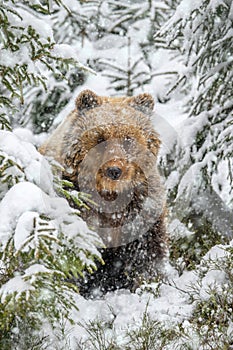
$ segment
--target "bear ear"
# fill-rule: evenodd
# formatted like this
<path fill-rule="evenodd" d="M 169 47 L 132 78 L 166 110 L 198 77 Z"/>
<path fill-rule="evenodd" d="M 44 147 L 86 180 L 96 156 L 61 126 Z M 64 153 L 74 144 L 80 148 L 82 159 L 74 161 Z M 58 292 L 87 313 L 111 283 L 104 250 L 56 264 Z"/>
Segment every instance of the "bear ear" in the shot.
<path fill-rule="evenodd" d="M 81 111 L 81 110 L 86 109 L 91 109 L 96 107 L 102 104 L 102 102 L 101 98 L 92 91 L 87 89 L 81 92 L 76 99 L 75 104 L 77 109 Z"/>
<path fill-rule="evenodd" d="M 153 111 L 154 105 L 154 101 L 153 97 L 150 94 L 146 93 L 142 93 L 144 94 L 140 94 L 134 97 L 133 96 L 131 102 L 130 100 L 130 105 L 137 109 L 138 109 L 145 113 L 148 112 L 146 113 Z"/>

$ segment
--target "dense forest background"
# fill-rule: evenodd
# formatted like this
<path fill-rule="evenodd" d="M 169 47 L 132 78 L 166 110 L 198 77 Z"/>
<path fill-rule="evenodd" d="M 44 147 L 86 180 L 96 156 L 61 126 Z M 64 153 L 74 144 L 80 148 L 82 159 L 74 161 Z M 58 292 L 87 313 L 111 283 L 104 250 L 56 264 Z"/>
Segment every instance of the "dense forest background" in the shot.
<path fill-rule="evenodd" d="M 129 349 L 233 349 L 233 268 L 232 169 L 233 101 L 232 97 L 233 63 L 233 2 L 229 0 L 150 0 L 144 1 L 56 0 L 10 1 L 0 1 L 0 71 L 1 75 L 0 102 L 0 349 Z M 168 200 L 168 228 L 170 236 L 170 265 L 167 279 L 156 280 L 151 284 L 144 283 L 135 294 L 124 291 L 108 295 L 99 300 L 84 300 L 78 293 L 77 287 L 68 281 L 70 277 L 82 275 L 84 271 L 95 269 L 95 260 L 101 258 L 99 251 L 100 239 L 79 217 L 79 212 L 70 207 L 67 200 L 71 198 L 79 206 L 85 205 L 85 194 L 75 192 L 56 176 L 58 164 L 50 164 L 35 150 L 73 107 L 75 96 L 85 88 L 89 88 L 101 95 L 133 95 L 143 92 L 150 92 L 155 98 L 154 126 L 159 131 L 163 144 L 159 160 L 160 171 L 164 176 Z"/>

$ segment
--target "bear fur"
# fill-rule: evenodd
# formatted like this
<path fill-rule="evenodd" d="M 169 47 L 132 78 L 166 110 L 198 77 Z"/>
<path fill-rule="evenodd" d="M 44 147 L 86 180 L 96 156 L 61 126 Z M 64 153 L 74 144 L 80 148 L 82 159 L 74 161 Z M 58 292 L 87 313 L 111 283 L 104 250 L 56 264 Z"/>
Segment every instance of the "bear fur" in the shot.
<path fill-rule="evenodd" d="M 154 105 L 153 97 L 146 93 L 133 97 L 102 97 L 89 90 L 85 90 L 79 94 L 76 100 L 74 109 L 41 147 L 40 152 L 47 156 L 51 156 L 63 166 L 64 170 L 63 177 L 71 181 L 77 190 L 91 194 L 93 201 L 98 204 L 91 206 L 89 210 L 83 208 L 81 215 L 88 225 L 102 237 L 106 247 L 101 250 L 104 265 L 97 263 L 99 269 L 91 275 L 87 274 L 85 280 L 80 285 L 80 293 L 86 296 L 105 292 L 121 288 L 128 288 L 133 290 L 144 280 L 152 280 L 160 270 L 167 255 L 167 237 L 165 224 L 166 210 L 166 203 L 164 191 L 158 171 L 156 162 L 160 144 L 159 136 L 154 129 L 150 118 Z"/>

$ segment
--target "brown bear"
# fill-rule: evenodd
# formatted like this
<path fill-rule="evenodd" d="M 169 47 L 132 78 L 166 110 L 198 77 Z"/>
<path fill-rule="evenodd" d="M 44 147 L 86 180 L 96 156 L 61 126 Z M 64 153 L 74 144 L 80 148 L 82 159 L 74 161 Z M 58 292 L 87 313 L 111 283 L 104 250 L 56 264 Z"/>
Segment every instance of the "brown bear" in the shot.
<path fill-rule="evenodd" d="M 63 166 L 64 170 L 63 177 L 71 181 L 77 190 L 91 194 L 95 206 L 89 203 L 90 209 L 83 209 L 81 215 L 91 228 L 100 234 L 106 247 L 101 249 L 104 265 L 99 264 L 96 272 L 91 275 L 87 274 L 85 280 L 80 285 L 80 292 L 84 295 L 103 293 L 120 288 L 128 288 L 133 290 L 139 285 L 140 281 L 153 279 L 160 270 L 167 255 L 167 237 L 165 223 L 166 204 L 164 191 L 156 164 L 160 143 L 159 137 L 153 127 L 150 117 L 153 111 L 154 103 L 152 96 L 144 93 L 134 97 L 102 97 L 89 90 L 85 90 L 78 95 L 75 108 L 41 147 L 40 152 L 45 155 L 51 156 Z"/>

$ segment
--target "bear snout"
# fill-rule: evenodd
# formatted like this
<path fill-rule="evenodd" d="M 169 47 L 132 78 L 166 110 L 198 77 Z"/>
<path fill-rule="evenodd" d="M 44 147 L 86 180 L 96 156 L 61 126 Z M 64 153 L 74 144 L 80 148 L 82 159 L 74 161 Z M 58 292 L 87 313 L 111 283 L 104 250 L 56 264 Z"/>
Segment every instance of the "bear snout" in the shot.
<path fill-rule="evenodd" d="M 117 180 L 121 177 L 122 173 L 122 171 L 119 167 L 115 166 L 111 167 L 108 167 L 106 170 L 106 176 L 113 180 Z"/>

